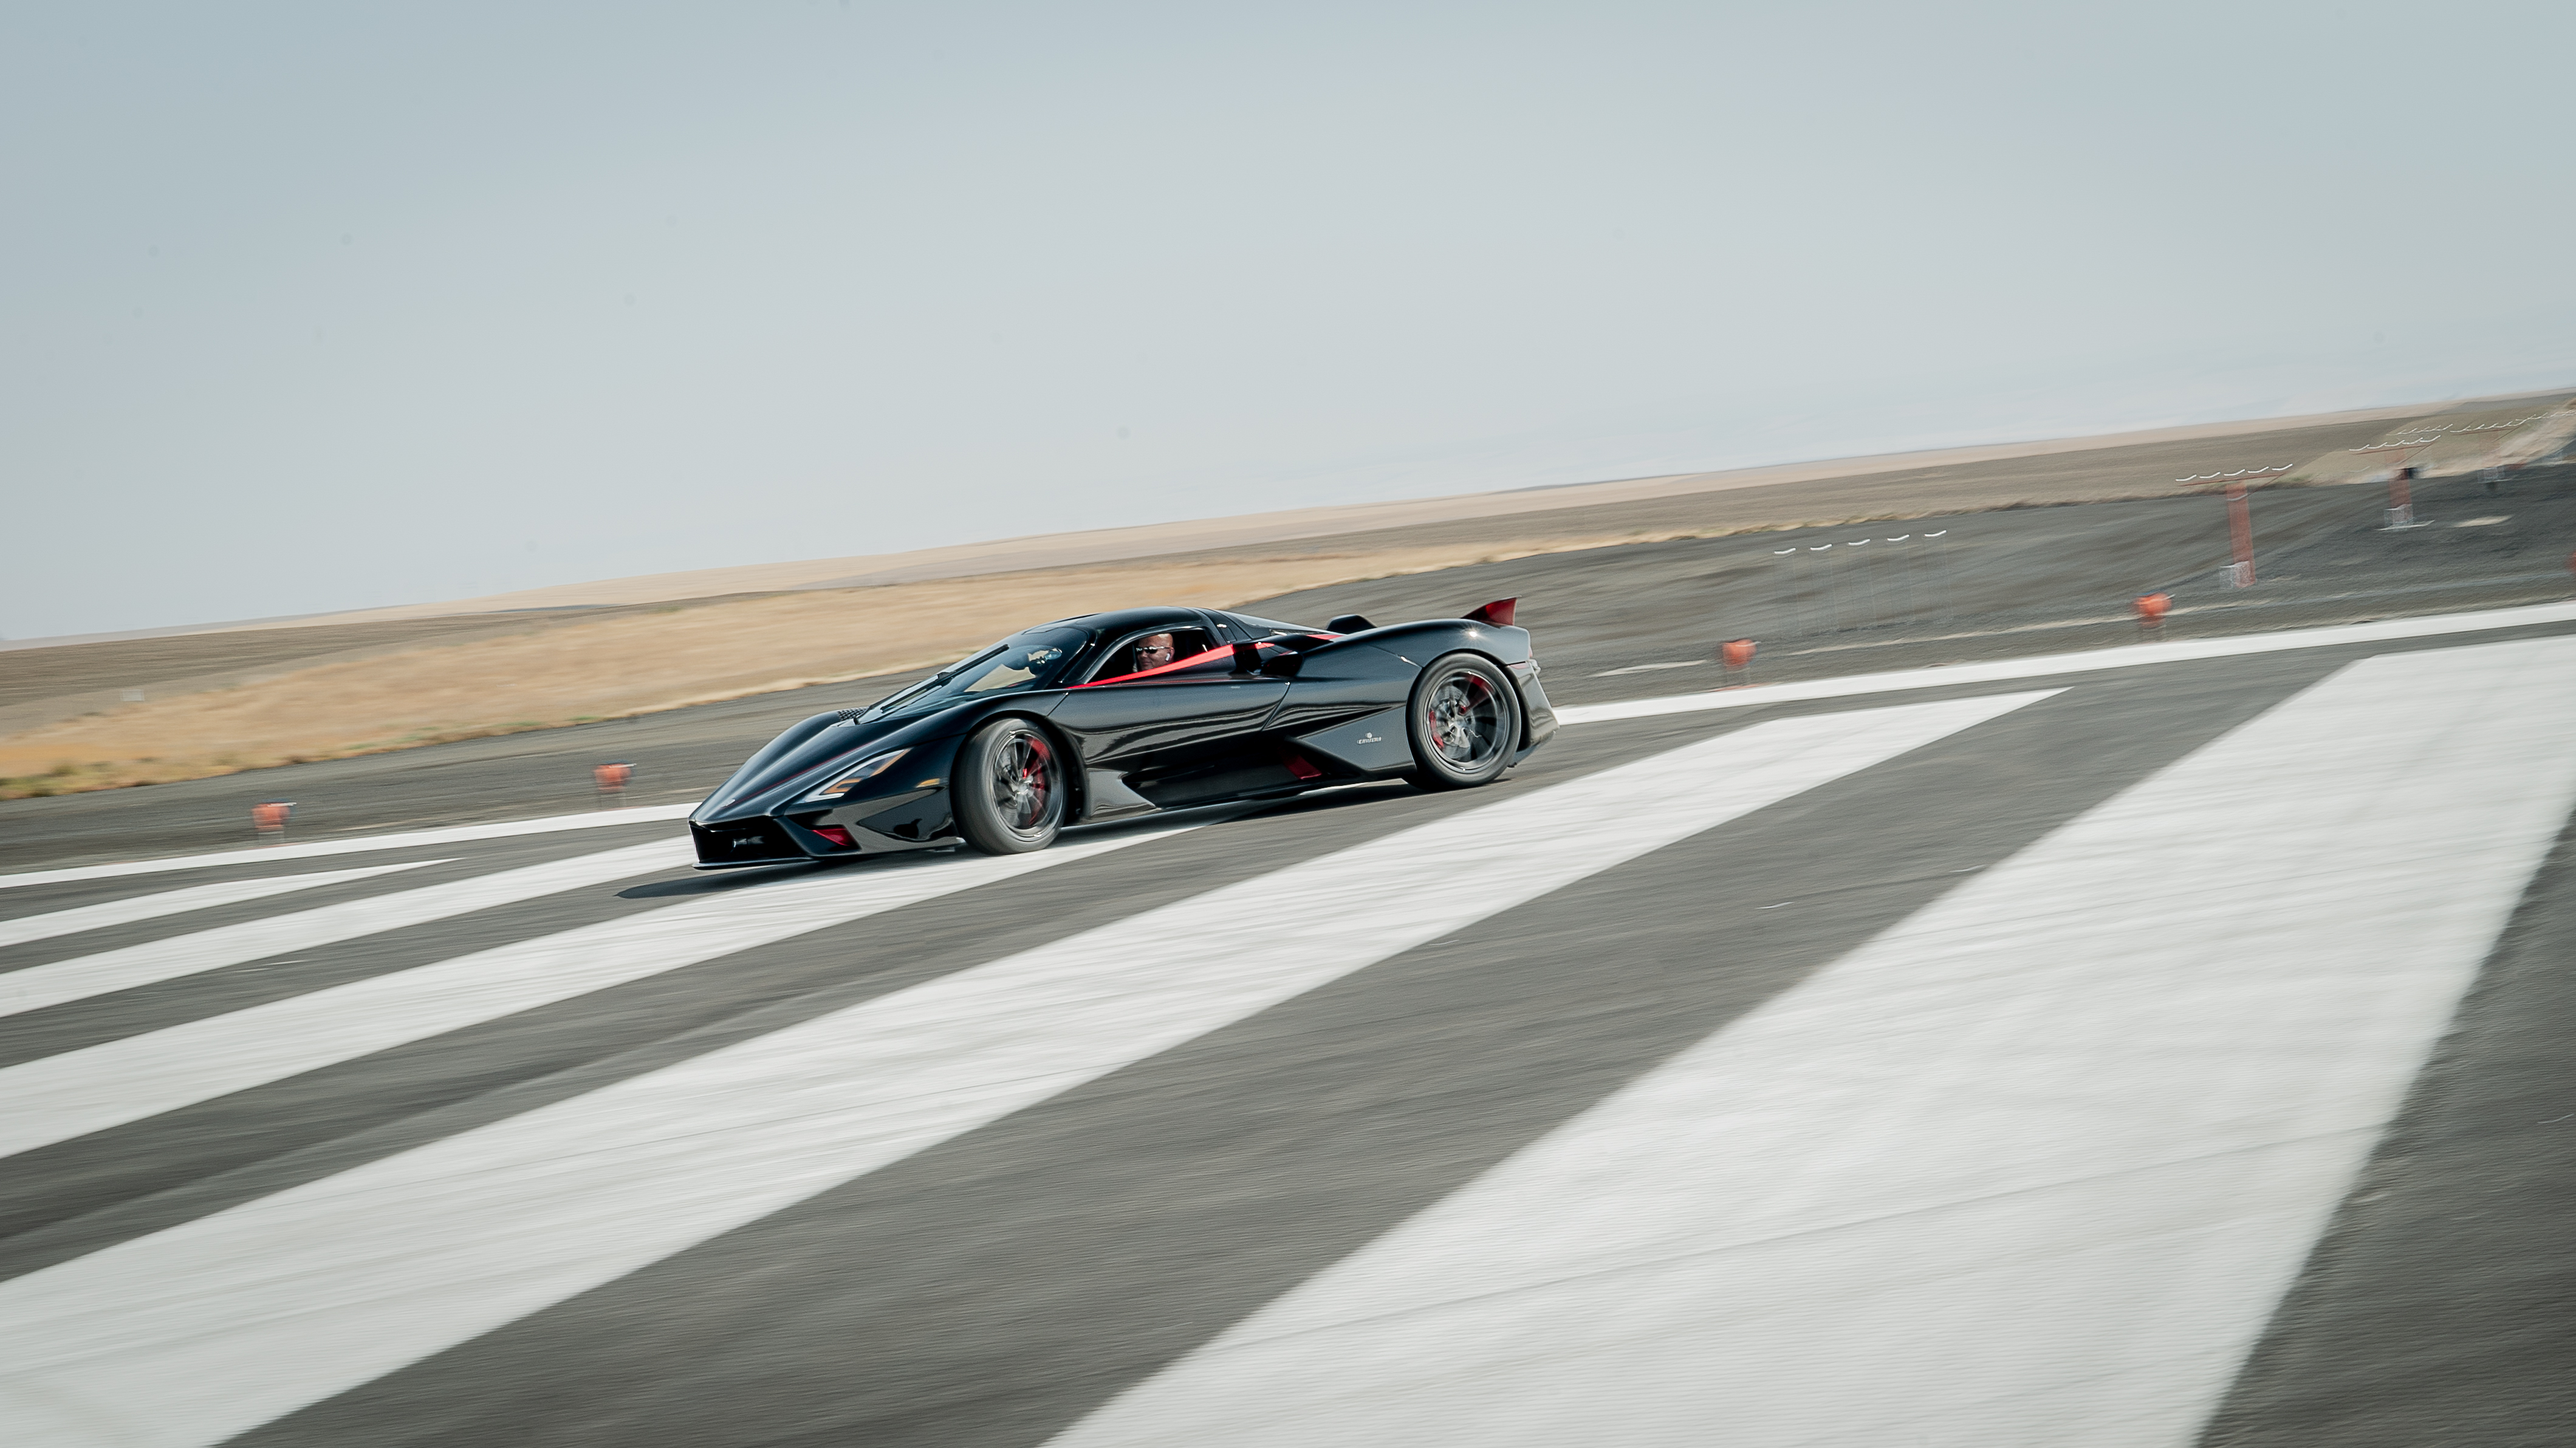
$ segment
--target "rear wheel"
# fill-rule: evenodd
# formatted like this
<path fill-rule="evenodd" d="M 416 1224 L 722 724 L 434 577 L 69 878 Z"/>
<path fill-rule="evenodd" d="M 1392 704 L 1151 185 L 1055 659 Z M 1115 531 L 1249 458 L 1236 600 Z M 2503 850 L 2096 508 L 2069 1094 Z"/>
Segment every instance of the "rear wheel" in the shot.
<path fill-rule="evenodd" d="M 1426 790 L 1466 788 L 1491 782 L 1507 769 L 1522 728 L 1517 694 L 1499 668 L 1478 654 L 1459 652 L 1436 658 L 1417 679 L 1408 713 L 1408 731 L 1417 766 L 1412 780 Z"/>
<path fill-rule="evenodd" d="M 1062 825 L 1066 809 L 1065 774 L 1059 751 L 1044 732 L 1025 718 L 1002 718 L 982 726 L 961 746 L 952 781 L 953 811 L 960 834 L 977 850 L 998 856 L 1039 850 L 1053 841 Z"/>

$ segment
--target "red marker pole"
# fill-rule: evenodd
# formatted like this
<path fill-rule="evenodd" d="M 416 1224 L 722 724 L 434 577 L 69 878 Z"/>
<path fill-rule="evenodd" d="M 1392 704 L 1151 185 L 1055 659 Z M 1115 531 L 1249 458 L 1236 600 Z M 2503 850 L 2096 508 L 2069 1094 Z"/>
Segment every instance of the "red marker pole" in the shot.
<path fill-rule="evenodd" d="M 635 767 L 631 762 L 614 762 L 597 765 L 594 770 L 594 781 L 599 803 L 604 806 L 621 802 L 624 788 L 633 776 Z"/>
<path fill-rule="evenodd" d="M 2243 484 L 2230 484 L 2227 491 L 2232 548 L 2234 557 L 2230 586 L 2249 589 L 2256 582 L 2250 519 L 2250 504 Z"/>
<path fill-rule="evenodd" d="M 262 838 L 273 842 L 282 839 L 294 802 L 265 802 L 253 806 L 251 813 L 255 830 Z"/>
<path fill-rule="evenodd" d="M 2159 631 L 2162 620 L 2170 609 L 2171 603 L 2169 595 L 2160 592 L 2138 597 L 2132 605 L 2140 621 L 2142 635 Z"/>

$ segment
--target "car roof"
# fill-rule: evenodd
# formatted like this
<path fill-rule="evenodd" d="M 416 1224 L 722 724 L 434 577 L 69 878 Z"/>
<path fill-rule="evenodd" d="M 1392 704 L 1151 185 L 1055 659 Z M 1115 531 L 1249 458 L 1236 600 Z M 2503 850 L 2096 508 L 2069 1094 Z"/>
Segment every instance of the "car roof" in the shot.
<path fill-rule="evenodd" d="M 1158 625 L 1175 627 L 1204 626 L 1206 616 L 1196 609 L 1169 605 L 1132 608 L 1073 617 L 1058 622 L 1109 634 Z"/>
<path fill-rule="evenodd" d="M 1219 614 L 1252 632 L 1317 633 L 1315 626 L 1240 613 L 1228 612 Z"/>

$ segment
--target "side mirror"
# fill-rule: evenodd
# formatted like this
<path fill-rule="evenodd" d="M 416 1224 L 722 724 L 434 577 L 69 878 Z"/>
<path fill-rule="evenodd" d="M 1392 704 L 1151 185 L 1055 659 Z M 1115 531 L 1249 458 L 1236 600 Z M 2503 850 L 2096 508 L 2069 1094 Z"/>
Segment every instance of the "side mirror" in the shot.
<path fill-rule="evenodd" d="M 1284 652 L 1261 665 L 1261 672 L 1268 676 L 1282 678 L 1295 678 L 1302 665 L 1302 654 L 1290 652 Z"/>
<path fill-rule="evenodd" d="M 1258 646 L 1251 643 L 1237 642 L 1232 645 L 1233 663 L 1233 673 L 1258 673 L 1262 669 Z"/>

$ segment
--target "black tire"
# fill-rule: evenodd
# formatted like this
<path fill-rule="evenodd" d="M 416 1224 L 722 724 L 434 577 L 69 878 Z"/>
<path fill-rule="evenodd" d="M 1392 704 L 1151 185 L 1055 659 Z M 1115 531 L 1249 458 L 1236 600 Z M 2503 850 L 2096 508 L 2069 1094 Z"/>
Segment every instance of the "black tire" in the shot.
<path fill-rule="evenodd" d="M 1408 736 L 1418 767 L 1410 778 L 1422 788 L 1436 790 L 1468 788 L 1490 783 L 1509 767 L 1523 728 L 1518 694 L 1499 667 L 1480 655 L 1459 651 L 1436 658 L 1416 680 L 1408 710 Z"/>
<path fill-rule="evenodd" d="M 1027 718 L 1005 717 L 991 721 L 974 732 L 959 749 L 951 782 L 953 812 L 960 835 L 979 852 L 995 855 L 1024 853 L 1044 848 L 1054 840 L 1066 817 L 1067 791 L 1063 758 L 1053 739 Z"/>

